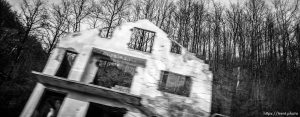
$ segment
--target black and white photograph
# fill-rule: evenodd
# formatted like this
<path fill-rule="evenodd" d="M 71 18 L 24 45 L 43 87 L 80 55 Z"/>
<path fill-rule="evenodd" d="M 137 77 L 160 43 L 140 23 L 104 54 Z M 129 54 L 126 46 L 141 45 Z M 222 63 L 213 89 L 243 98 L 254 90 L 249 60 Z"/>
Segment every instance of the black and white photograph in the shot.
<path fill-rule="evenodd" d="M 300 0 L 0 0 L 0 117 L 7 117 L 300 117 Z"/>

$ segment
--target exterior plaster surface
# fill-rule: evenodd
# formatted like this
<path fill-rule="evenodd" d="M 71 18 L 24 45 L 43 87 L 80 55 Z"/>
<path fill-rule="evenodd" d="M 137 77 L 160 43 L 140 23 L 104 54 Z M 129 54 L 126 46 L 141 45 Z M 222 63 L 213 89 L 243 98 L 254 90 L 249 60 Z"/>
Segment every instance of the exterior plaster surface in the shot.
<path fill-rule="evenodd" d="M 84 52 L 84 48 L 97 48 L 122 54 L 145 59 L 147 60 L 146 67 L 138 67 L 136 70 L 137 74 L 134 76 L 132 84 L 130 91 L 133 94 L 139 95 L 145 98 L 154 99 L 158 98 L 160 100 L 167 100 L 179 98 L 184 102 L 193 102 L 192 106 L 193 105 L 208 113 L 210 112 L 211 100 L 211 88 L 212 74 L 209 72 L 208 67 L 203 61 L 195 57 L 193 54 L 189 53 L 183 48 L 182 55 L 174 54 L 170 52 L 171 46 L 171 41 L 163 31 L 150 22 L 146 20 L 142 20 L 132 23 L 126 23 L 121 26 L 116 28 L 111 39 L 102 38 L 98 36 L 100 30 L 95 29 L 83 32 L 78 32 L 82 35 L 76 37 L 72 37 L 72 33 L 59 43 L 59 47 L 70 48 L 75 50 L 80 53 L 89 53 L 86 51 Z M 181 74 L 186 76 L 190 76 L 192 79 L 191 93 L 189 97 L 179 96 L 162 92 L 158 90 L 158 86 L 160 78 L 161 71 L 169 71 L 174 73 Z M 147 53 L 134 50 L 128 48 L 127 44 L 130 40 L 131 34 L 131 29 L 135 27 L 140 28 L 156 32 L 152 53 Z M 170 95 L 169 98 L 164 98 L 160 99 L 160 97 L 167 97 L 164 95 Z M 167 109 L 155 109 L 159 112 Z M 82 79 L 82 81 L 89 81 L 91 80 L 86 80 Z M 154 109 L 158 105 L 153 105 Z M 75 72 L 84 72 L 78 70 Z M 82 62 L 86 64 L 86 61 Z M 79 66 L 85 66 L 83 64 Z M 95 71 L 91 73 L 93 75 Z"/>
<path fill-rule="evenodd" d="M 136 22 L 126 23 L 116 28 L 111 39 L 103 38 L 99 37 L 100 29 L 95 29 L 79 32 L 69 34 L 64 38 L 60 42 L 49 59 L 44 71 L 44 73 L 54 75 L 62 59 L 62 56 L 66 49 L 71 50 L 79 54 L 78 55 L 68 77 L 69 80 L 80 81 L 86 83 L 90 83 L 95 75 L 97 70 L 93 57 L 93 50 L 95 49 L 103 50 L 146 60 L 145 66 L 138 66 L 136 69 L 136 73 L 132 81 L 130 89 L 130 93 L 141 97 L 142 99 L 141 104 L 158 115 L 159 116 L 169 117 L 178 116 L 188 117 L 193 116 L 209 116 L 211 106 L 212 74 L 209 70 L 209 66 L 201 60 L 197 58 L 191 53 L 187 52 L 185 48 L 181 48 L 183 54 L 175 54 L 170 52 L 171 46 L 171 41 L 165 32 L 160 29 L 148 20 L 141 20 Z M 190 77 L 192 82 L 190 91 L 190 95 L 186 97 L 159 91 L 158 87 L 162 70 Z M 142 52 L 128 48 L 128 44 L 132 33 L 130 29 L 139 28 L 155 32 L 155 38 L 151 53 Z M 88 100 L 82 99 L 82 97 L 89 98 L 84 96 L 77 96 L 73 97 L 68 95 L 63 104 L 59 113 L 59 117 L 75 117 L 73 116 L 83 117 L 89 105 Z M 141 117 L 146 116 L 137 111 L 128 111 L 125 117 Z"/>

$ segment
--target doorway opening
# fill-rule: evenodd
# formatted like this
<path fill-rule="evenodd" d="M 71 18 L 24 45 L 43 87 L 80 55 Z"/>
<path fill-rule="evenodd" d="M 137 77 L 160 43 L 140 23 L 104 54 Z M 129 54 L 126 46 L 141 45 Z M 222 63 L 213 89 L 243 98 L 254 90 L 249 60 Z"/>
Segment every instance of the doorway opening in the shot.
<path fill-rule="evenodd" d="M 67 78 L 72 67 L 76 58 L 77 55 L 78 54 L 70 51 L 66 51 L 66 53 L 64 55 L 63 59 L 59 68 L 55 76 L 61 77 L 63 78 Z"/>
<path fill-rule="evenodd" d="M 56 117 L 60 108 L 61 105 L 63 101 L 66 96 L 66 94 L 50 90 L 46 89 L 44 92 L 40 101 L 32 116 L 33 117 Z"/>
<path fill-rule="evenodd" d="M 87 112 L 87 113 L 86 117 L 122 117 L 126 114 L 127 110 L 128 109 L 123 108 L 113 107 L 100 104 L 94 103 L 90 103 L 89 108 Z"/>

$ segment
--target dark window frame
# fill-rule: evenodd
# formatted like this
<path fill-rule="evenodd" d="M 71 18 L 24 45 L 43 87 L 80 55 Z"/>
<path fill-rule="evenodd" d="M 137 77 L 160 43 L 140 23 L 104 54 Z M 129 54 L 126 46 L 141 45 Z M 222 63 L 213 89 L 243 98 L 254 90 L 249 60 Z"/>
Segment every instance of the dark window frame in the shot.
<path fill-rule="evenodd" d="M 177 54 L 181 54 L 181 52 L 182 48 L 176 43 L 172 41 L 171 42 L 171 48 L 170 52 L 173 53 Z"/>
<path fill-rule="evenodd" d="M 54 90 L 49 88 L 45 88 L 44 92 L 43 92 L 41 97 L 37 105 L 34 110 L 32 117 L 38 117 L 42 116 L 43 117 L 48 115 L 50 110 L 45 111 L 46 108 L 50 106 L 50 107 L 54 109 L 54 116 L 56 117 L 58 113 L 59 112 L 63 102 L 67 96 L 67 93 L 65 92 Z M 60 103 L 59 107 L 55 107 L 58 105 L 54 104 L 58 102 L 54 101 L 56 102 L 52 102 L 50 101 L 55 99 L 60 101 Z M 57 97 L 56 97 L 51 94 L 56 94 Z M 47 113 L 44 112 L 49 112 Z M 46 105 L 47 104 L 49 105 Z"/>
<path fill-rule="evenodd" d="M 187 76 L 171 72 L 167 71 L 161 71 L 160 76 L 159 84 L 158 89 L 160 91 L 169 93 L 178 95 L 183 96 L 189 97 L 191 91 L 192 81 L 191 77 L 189 76 Z M 179 89 L 174 89 L 178 91 L 173 91 L 169 90 L 166 86 L 167 84 L 168 78 L 172 78 L 168 76 L 170 76 L 170 74 L 174 75 L 178 77 L 183 77 L 185 78 L 184 81 L 183 87 L 175 87 Z M 184 91 L 181 91 L 181 88 L 184 88 Z"/>
<path fill-rule="evenodd" d="M 97 72 L 94 77 L 92 82 L 90 83 L 99 86 L 110 88 L 116 88 L 115 86 L 117 85 L 129 88 L 131 88 L 132 81 L 136 71 L 135 72 L 136 67 L 145 67 L 146 61 L 145 59 L 135 57 L 127 55 L 117 53 L 99 49 L 94 48 L 93 53 L 91 58 L 92 60 L 95 56 L 95 59 L 97 59 L 96 66 L 98 67 L 96 72 Z M 105 62 L 114 64 L 115 63 L 116 65 L 120 65 L 123 67 L 116 67 L 116 68 L 121 70 L 120 74 L 121 73 L 128 73 L 132 75 L 129 85 L 130 86 L 124 85 L 116 84 L 113 86 L 102 86 L 100 82 L 102 81 L 97 81 L 97 77 L 99 77 L 99 70 L 102 70 L 98 66 L 99 62 L 100 60 L 103 66 Z M 121 68 L 124 67 L 124 69 Z M 134 71 L 131 70 L 134 69 Z M 107 71 L 110 72 L 110 70 Z M 113 67 L 115 66 L 110 66 Z M 103 70 L 102 72 L 104 72 Z M 126 77 L 126 74 L 125 75 Z"/>
<path fill-rule="evenodd" d="M 63 57 L 59 66 L 56 72 L 55 76 L 57 76 L 63 78 L 68 78 L 68 76 L 75 62 L 78 55 L 78 53 L 68 50 L 67 49 L 64 53 Z M 75 55 L 72 62 L 74 62 L 70 65 L 66 62 L 69 62 L 67 57 L 69 57 L 68 54 L 72 54 Z M 70 66 L 65 66 L 68 65 Z"/>
<path fill-rule="evenodd" d="M 108 117 L 122 117 L 129 111 L 125 108 L 123 108 L 112 106 L 102 104 L 93 102 L 89 102 L 89 106 L 86 112 L 86 117 L 94 117 L 96 113 L 98 116 L 102 116 L 104 115 Z"/>
<path fill-rule="evenodd" d="M 131 35 L 130 40 L 128 44 L 128 48 L 135 50 L 141 51 L 143 52 L 152 53 L 154 42 L 156 38 L 156 32 L 145 29 L 140 28 L 136 27 L 135 27 L 131 29 Z M 137 31 L 137 35 L 136 33 Z M 139 34 L 140 33 L 142 34 Z M 140 36 L 141 35 L 143 36 Z"/>
<path fill-rule="evenodd" d="M 103 77 L 103 78 L 106 76 L 101 76 L 100 72 L 101 74 L 102 72 L 102 75 L 111 73 L 110 70 L 116 70 L 122 72 L 124 72 L 125 73 L 121 75 L 126 75 L 127 74 L 128 76 L 128 73 L 119 68 L 118 65 L 123 65 L 121 66 L 129 65 L 123 62 L 115 61 L 111 59 L 103 58 L 101 58 L 97 60 L 96 65 L 98 68 L 97 67 L 97 72 L 93 80 L 93 84 L 106 87 L 109 88 L 115 87 L 110 85 L 117 85 L 121 86 L 126 85 L 123 87 L 130 87 L 132 82 L 132 80 L 134 76 L 134 75 L 130 74 L 133 76 L 131 76 L 131 80 L 129 84 L 125 82 L 120 82 L 125 84 L 114 84 L 118 82 L 113 80 L 115 79 L 110 79 L 108 78 L 110 82 L 108 83 L 107 81 L 105 84 L 100 81 L 96 81 L 100 78 L 97 77 Z M 133 67 L 136 68 L 136 66 Z M 110 84 L 110 83 L 114 83 L 112 84 Z M 98 65 L 101 64 L 103 65 Z M 105 79 L 107 80 L 106 77 Z M 131 65 L 130 67 L 132 67 Z M 122 74 L 118 74 L 120 75 Z"/>

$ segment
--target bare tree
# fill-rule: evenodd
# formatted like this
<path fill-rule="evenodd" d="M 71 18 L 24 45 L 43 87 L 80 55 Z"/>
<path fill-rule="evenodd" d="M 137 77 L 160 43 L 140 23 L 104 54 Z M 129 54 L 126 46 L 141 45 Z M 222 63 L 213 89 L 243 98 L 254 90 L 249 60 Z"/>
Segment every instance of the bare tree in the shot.
<path fill-rule="evenodd" d="M 155 14 L 156 18 L 156 24 L 158 27 L 164 29 L 162 30 L 166 30 L 165 25 L 167 25 L 166 23 L 168 16 L 168 15 L 172 16 L 172 14 L 175 10 L 175 6 L 174 2 L 167 0 L 161 0 L 159 3 L 158 1 L 156 7 L 158 7 L 156 11 L 157 11 L 156 16 Z"/>
<path fill-rule="evenodd" d="M 295 30 L 291 27 L 293 27 L 295 21 L 293 21 L 296 15 L 296 11 L 300 8 L 298 8 L 298 0 L 294 1 L 295 2 L 293 5 L 288 3 L 294 3 L 282 0 L 274 0 L 273 3 L 275 10 L 276 23 L 278 24 L 279 31 L 279 35 L 282 41 L 281 41 L 279 49 L 282 47 L 283 54 L 282 55 L 284 63 L 283 65 L 285 65 L 282 67 L 288 67 L 286 66 L 288 63 L 288 57 L 289 49 L 291 34 L 292 30 Z"/>
<path fill-rule="evenodd" d="M 128 21 L 136 21 L 143 18 L 141 18 L 142 10 L 142 6 L 140 2 L 136 2 L 132 4 L 132 8 L 130 9 L 132 13 L 133 11 L 133 15 L 130 16 L 132 17 L 129 17 Z"/>
<path fill-rule="evenodd" d="M 151 21 L 154 20 L 155 11 L 156 9 L 155 10 L 156 6 L 155 8 L 156 1 L 154 0 L 146 0 L 142 2 L 142 6 L 146 6 L 142 8 L 144 9 L 143 10 L 142 15 L 143 13 L 142 17 Z"/>
<path fill-rule="evenodd" d="M 81 24 L 86 17 L 87 19 L 87 16 L 91 13 L 92 7 L 91 9 L 91 5 L 87 4 L 89 3 L 88 1 L 90 0 L 72 0 L 70 1 L 71 3 L 72 11 L 71 16 L 72 14 L 72 20 L 75 22 L 72 22 L 73 27 L 71 28 L 73 28 L 73 32 L 75 32 L 80 31 L 81 25 Z"/>
<path fill-rule="evenodd" d="M 101 18 L 100 18 L 106 26 L 107 28 L 106 36 L 104 37 L 108 37 L 111 32 L 112 29 L 111 28 L 121 24 L 121 22 L 127 19 L 125 17 L 129 15 L 129 9 L 131 2 L 130 0 L 102 0 L 99 5 L 102 5 L 99 7 L 103 8 L 99 11 L 101 11 Z"/>
<path fill-rule="evenodd" d="M 199 53 L 201 50 L 202 43 L 205 41 L 202 34 L 203 34 L 204 26 L 204 24 L 203 26 L 207 13 L 207 11 L 205 7 L 205 2 L 204 1 L 201 1 L 193 3 L 193 10 L 192 27 L 192 32 L 193 30 L 192 38 L 193 36 L 191 51 L 193 53 L 199 54 Z"/>
<path fill-rule="evenodd" d="M 100 26 L 102 18 L 101 20 L 102 17 L 103 19 L 102 14 L 103 10 L 102 8 L 101 1 L 91 1 L 91 5 L 92 3 L 91 8 L 92 6 L 91 12 L 88 18 L 88 23 L 90 26 L 90 28 L 96 28 Z"/>
<path fill-rule="evenodd" d="M 30 35 L 30 34 L 34 33 L 34 31 L 40 28 L 41 28 L 42 25 L 41 24 L 44 20 L 45 17 L 43 4 L 45 4 L 40 0 L 33 0 L 31 1 L 27 0 L 23 0 L 22 4 L 21 5 L 21 20 L 25 27 L 24 35 L 22 39 L 21 40 L 20 46 L 18 47 L 17 52 L 16 60 L 17 62 L 19 58 L 23 49 L 24 49 L 23 45 L 28 39 Z"/>
<path fill-rule="evenodd" d="M 71 6 L 70 8 L 71 3 L 70 2 L 66 0 L 62 0 L 61 3 L 62 4 L 52 4 L 52 5 L 49 11 L 50 11 L 48 17 L 49 17 L 43 29 L 41 32 L 45 38 L 44 39 L 44 40 L 46 47 L 48 56 L 51 52 L 56 46 L 56 45 L 61 37 L 65 34 L 68 33 L 67 30 L 69 26 L 68 25 L 68 21 L 70 20 L 69 16 L 71 12 Z"/>
<path fill-rule="evenodd" d="M 176 12 L 175 19 L 177 23 L 177 27 L 175 28 L 178 28 L 177 37 L 177 42 L 178 42 L 184 46 L 184 47 L 188 48 L 190 41 L 190 33 L 189 35 L 191 28 L 191 21 L 190 21 L 192 14 L 192 1 L 188 0 L 181 0 L 177 2 L 178 6 L 178 11 Z M 175 51 L 179 51 L 178 49 Z"/>

